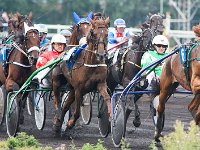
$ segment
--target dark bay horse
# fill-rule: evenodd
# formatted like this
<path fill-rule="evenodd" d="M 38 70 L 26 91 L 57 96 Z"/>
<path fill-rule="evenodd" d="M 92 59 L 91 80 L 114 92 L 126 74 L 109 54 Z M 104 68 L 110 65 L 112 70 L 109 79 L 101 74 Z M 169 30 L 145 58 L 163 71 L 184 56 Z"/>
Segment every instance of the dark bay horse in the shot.
<path fill-rule="evenodd" d="M 107 53 L 106 49 L 108 32 L 108 28 L 109 18 L 105 19 L 91 20 L 92 27 L 89 32 L 87 36 L 87 41 L 88 47 L 80 53 L 73 69 L 71 70 L 68 69 L 64 60 L 60 66 L 60 68 L 64 76 L 71 88 L 69 96 L 67 100 L 64 105 L 64 107 L 60 116 L 58 111 L 56 118 L 57 121 L 55 122 L 57 126 L 60 126 L 65 114 L 69 109 L 72 103 L 75 101 L 75 108 L 74 113 L 72 117 L 68 122 L 67 127 L 72 128 L 75 124 L 76 120 L 80 117 L 80 106 L 84 95 L 94 90 L 94 89 L 98 90 L 103 97 L 106 102 L 109 116 L 110 116 L 111 112 L 110 103 L 110 97 L 107 91 L 107 85 L 106 81 L 107 75 L 107 66 L 105 63 L 105 54 Z M 58 76 L 53 74 L 57 71 L 54 69 L 52 74 L 53 80 L 53 88 L 55 99 L 55 108 L 57 112 L 60 107 L 59 105 L 60 101 L 59 99 L 60 91 L 59 89 L 62 82 L 58 82 Z"/>
<path fill-rule="evenodd" d="M 188 109 L 191 113 L 197 125 L 199 125 L 200 121 L 200 107 L 199 109 L 200 101 L 200 74 L 199 70 L 200 66 L 199 60 L 200 62 L 200 41 L 189 46 L 188 51 L 186 64 L 181 64 L 180 59 L 180 54 L 175 54 L 170 57 L 166 60 L 164 67 L 163 65 L 162 73 L 160 79 L 160 87 L 159 104 L 157 109 L 158 117 L 156 128 L 155 140 L 160 142 L 159 138 L 163 129 L 162 117 L 165 109 L 165 104 L 171 95 L 178 85 L 180 85 L 185 89 L 191 91 L 194 95 L 194 97 L 188 106 Z"/>
<path fill-rule="evenodd" d="M 132 46 L 129 48 L 124 50 L 123 46 L 119 51 L 118 59 L 116 63 L 110 66 L 109 67 L 109 73 L 107 81 L 111 93 L 113 93 L 115 89 L 118 84 L 123 85 L 121 86 L 126 87 L 135 75 L 140 71 L 141 67 L 141 58 L 145 51 L 153 49 L 152 48 L 152 41 L 155 36 L 162 33 L 163 31 L 163 20 L 161 15 L 157 14 L 152 14 L 148 19 L 141 27 L 142 31 L 141 35 L 132 37 Z M 140 119 L 140 113 L 137 105 L 136 102 L 141 96 L 142 95 L 136 95 L 134 96 L 134 100 L 135 110 L 134 108 L 135 114 L 135 119 L 133 120 L 133 124 L 137 127 L 141 124 Z M 128 117 L 132 111 L 132 110 L 128 108 L 126 112 L 126 117 L 128 120 Z M 136 91 L 141 89 L 141 87 L 136 87 L 135 90 Z M 128 97 L 129 101 L 131 102 L 133 101 L 131 97 Z"/>

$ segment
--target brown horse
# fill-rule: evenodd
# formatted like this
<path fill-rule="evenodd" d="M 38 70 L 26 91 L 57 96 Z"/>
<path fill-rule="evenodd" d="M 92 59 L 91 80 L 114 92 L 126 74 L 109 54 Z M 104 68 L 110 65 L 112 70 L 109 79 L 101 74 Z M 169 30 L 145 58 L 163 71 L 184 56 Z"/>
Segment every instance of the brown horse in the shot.
<path fill-rule="evenodd" d="M 36 69 L 35 65 L 39 55 L 39 42 L 40 44 L 39 34 L 38 30 L 33 27 L 31 22 L 32 20 L 32 14 L 31 12 L 28 16 L 24 16 L 18 13 L 14 14 L 16 15 L 11 16 L 9 22 L 8 21 L 10 37 L 11 36 L 13 36 L 12 43 L 11 51 L 6 61 L 7 66 L 6 69 L 7 75 L 5 83 L 6 91 L 9 92 L 15 91 L 19 89 L 23 84 L 26 80 Z M 23 123 L 24 118 L 23 115 L 23 109 L 21 109 L 20 118 L 20 123 Z M 13 132 L 14 132 L 15 135 L 15 131 L 12 131 L 8 129 L 9 134 L 12 136 Z M 22 102 L 24 103 L 19 103 L 24 107 L 25 105 L 25 101 Z"/>
<path fill-rule="evenodd" d="M 160 87 L 159 104 L 157 110 L 158 114 L 158 118 L 156 126 L 156 131 L 155 140 L 160 142 L 159 138 L 161 135 L 162 130 L 164 125 L 162 118 L 163 118 L 165 108 L 165 104 L 171 95 L 179 84 L 184 88 L 187 90 L 191 91 L 194 95 L 194 97 L 190 104 L 188 105 L 188 109 L 191 113 L 197 125 L 198 124 L 200 123 L 200 111 L 199 107 L 200 101 L 200 87 L 199 82 L 200 74 L 199 70 L 200 66 L 199 60 L 200 56 L 200 46 L 198 42 L 196 43 L 192 43 L 191 45 L 187 44 L 186 46 L 184 45 L 181 47 L 188 49 L 187 60 L 185 64 L 181 64 L 180 60 L 181 54 L 175 54 L 166 60 L 160 79 Z"/>
<path fill-rule="evenodd" d="M 9 21 L 9 27 L 10 33 L 14 35 L 12 46 L 12 51 L 9 56 L 7 60 L 8 68 L 7 66 L 8 77 L 7 75 L 5 86 L 6 84 L 6 89 L 8 92 L 11 91 L 16 90 L 20 87 L 36 68 L 35 67 L 36 62 L 39 55 L 39 42 L 40 44 L 39 38 L 39 34 L 37 30 L 33 27 L 31 22 L 32 20 L 32 13 L 30 13 L 28 17 L 22 15 L 18 13 L 16 13 Z"/>
<path fill-rule="evenodd" d="M 79 45 L 79 41 L 82 37 L 86 37 L 88 33 L 88 32 L 91 28 L 90 20 L 92 19 L 92 15 L 90 12 L 87 17 L 88 18 L 80 18 L 75 12 L 73 13 L 75 24 L 73 27 L 72 35 L 71 36 L 69 41 L 69 45 L 75 46 L 73 45 Z"/>
<path fill-rule="evenodd" d="M 132 37 L 132 44 L 130 48 L 124 50 L 124 48 L 120 49 L 117 62 L 109 67 L 109 73 L 107 81 L 108 82 L 108 86 L 112 94 L 118 84 L 123 85 L 121 86 L 126 87 L 135 75 L 140 71 L 141 67 L 141 59 L 143 54 L 148 50 L 152 49 L 152 41 L 155 36 L 162 33 L 163 31 L 163 24 L 162 16 L 158 14 L 152 14 L 145 23 L 143 23 L 141 27 L 142 31 L 141 35 L 140 36 L 136 36 L 136 35 Z M 141 96 L 142 95 L 135 95 L 134 98 L 135 110 L 134 108 L 135 118 L 133 121 L 134 126 L 138 127 L 141 124 L 140 119 L 140 113 L 138 107 L 136 103 L 137 101 Z M 126 117 L 128 120 L 128 117 L 132 111 L 132 107 L 128 108 L 126 112 Z M 135 91 L 141 90 L 141 87 L 136 86 L 138 87 L 135 87 Z M 129 101 L 131 102 L 133 101 L 131 97 L 129 97 Z M 129 104 L 132 106 L 134 104 Z"/>
<path fill-rule="evenodd" d="M 60 105 L 59 97 L 60 89 L 61 82 L 58 82 L 58 77 L 54 73 L 57 70 L 53 70 L 53 84 L 53 88 L 55 99 L 55 107 L 56 111 L 55 122 L 54 124 L 58 127 L 60 127 L 60 125 L 63 120 L 65 114 L 69 109 L 74 100 L 76 105 L 73 117 L 68 121 L 67 127 L 72 128 L 75 124 L 76 120 L 80 117 L 80 106 L 82 101 L 85 94 L 94 90 L 94 89 L 98 90 L 103 97 L 106 102 L 109 116 L 111 115 L 110 106 L 110 97 L 107 91 L 107 86 L 106 82 L 107 74 L 107 66 L 105 63 L 106 46 L 107 44 L 108 28 L 109 18 L 106 19 L 91 20 L 92 27 L 87 37 L 87 43 L 88 45 L 85 50 L 80 53 L 73 69 L 69 70 L 66 66 L 66 62 L 64 60 L 60 66 L 60 68 L 66 79 L 71 88 L 69 97 L 65 103 L 61 115 L 61 119 L 59 116 L 59 103 Z"/>

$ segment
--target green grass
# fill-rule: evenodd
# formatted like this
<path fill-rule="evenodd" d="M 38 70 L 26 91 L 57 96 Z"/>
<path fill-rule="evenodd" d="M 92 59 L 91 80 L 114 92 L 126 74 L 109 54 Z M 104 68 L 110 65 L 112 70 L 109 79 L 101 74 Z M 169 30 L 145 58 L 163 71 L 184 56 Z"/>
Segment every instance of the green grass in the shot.
<path fill-rule="evenodd" d="M 176 124 L 174 125 L 175 131 L 167 135 L 162 138 L 159 139 L 161 139 L 161 143 L 164 150 L 200 150 L 200 130 L 199 126 L 195 125 L 195 123 L 193 120 L 190 124 L 190 126 L 187 131 L 184 130 L 184 126 L 180 121 L 176 121 Z M 152 143 L 150 146 L 151 149 L 153 150 L 157 150 L 157 148 L 155 145 L 155 143 Z"/>

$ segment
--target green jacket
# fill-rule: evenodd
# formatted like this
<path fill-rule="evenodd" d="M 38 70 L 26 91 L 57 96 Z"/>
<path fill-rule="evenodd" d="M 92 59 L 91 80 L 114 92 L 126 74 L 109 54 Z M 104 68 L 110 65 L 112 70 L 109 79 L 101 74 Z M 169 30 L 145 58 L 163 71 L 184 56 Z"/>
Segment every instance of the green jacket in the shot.
<path fill-rule="evenodd" d="M 156 50 L 152 50 L 154 51 L 148 51 L 144 53 L 141 60 L 141 64 L 142 68 L 146 67 L 147 66 L 153 62 L 155 62 L 155 61 L 160 59 L 167 55 L 167 53 L 162 54 L 158 54 Z M 154 69 L 154 71 L 156 74 L 157 75 L 160 77 L 162 70 L 162 65 L 163 64 L 159 65 Z M 151 70 L 151 69 L 150 67 L 147 71 Z"/>

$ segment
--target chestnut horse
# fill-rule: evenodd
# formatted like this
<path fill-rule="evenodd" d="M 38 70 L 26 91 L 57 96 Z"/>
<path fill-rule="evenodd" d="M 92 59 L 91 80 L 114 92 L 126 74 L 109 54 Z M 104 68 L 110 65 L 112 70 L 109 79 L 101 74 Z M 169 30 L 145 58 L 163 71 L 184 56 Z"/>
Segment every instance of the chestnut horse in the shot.
<path fill-rule="evenodd" d="M 75 101 L 75 107 L 74 114 L 68 122 L 67 127 L 72 128 L 75 124 L 76 120 L 80 117 L 80 106 L 84 95 L 94 90 L 94 89 L 98 90 L 103 97 L 106 102 L 109 116 L 111 115 L 110 101 L 110 97 L 107 91 L 107 85 L 106 81 L 107 75 L 107 66 L 105 63 L 105 54 L 107 53 L 106 49 L 108 32 L 108 28 L 109 18 L 105 19 L 91 20 L 92 27 L 87 37 L 87 41 L 88 47 L 80 53 L 73 69 L 71 70 L 68 69 L 64 60 L 61 64 L 60 68 L 66 79 L 71 88 L 69 96 L 63 107 L 61 114 L 59 114 L 59 105 L 60 101 L 59 99 L 60 91 L 59 89 L 62 82 L 58 82 L 57 77 L 58 76 L 53 73 L 57 70 L 53 70 L 52 76 L 53 78 L 53 89 L 55 98 L 55 102 L 56 116 L 56 120 L 54 124 L 59 128 L 63 121 L 64 115 L 69 109 L 72 103 Z"/>
<path fill-rule="evenodd" d="M 121 86 L 126 87 L 135 75 L 140 71 L 141 67 L 141 60 L 142 56 L 147 50 L 151 50 L 152 48 L 152 44 L 151 44 L 154 37 L 159 34 L 162 34 L 163 30 L 163 20 L 161 15 L 157 14 L 152 14 L 145 23 L 143 23 L 141 27 L 142 31 L 141 35 L 139 36 L 133 36 L 132 39 L 132 43 L 131 47 L 125 50 L 123 49 L 125 48 L 120 49 L 117 62 L 109 67 L 109 73 L 107 81 L 108 82 L 108 86 L 112 94 L 118 84 L 123 85 Z M 135 95 L 134 98 L 134 103 L 135 107 L 134 111 L 135 115 L 135 119 L 133 121 L 134 126 L 137 127 L 141 124 L 140 119 L 140 113 L 137 105 L 136 102 L 141 96 L 142 95 Z M 128 117 L 132 111 L 132 108 L 130 107 L 129 106 L 126 112 L 126 119 L 128 119 Z M 136 86 L 135 91 L 140 90 L 141 90 L 141 87 L 137 87 Z M 133 101 L 130 96 L 129 99 L 131 103 Z M 131 106 L 133 105 L 132 103 Z"/>
<path fill-rule="evenodd" d="M 69 41 L 69 45 L 73 46 L 78 45 L 79 45 L 79 41 L 82 37 L 86 37 L 91 27 L 90 21 L 92 17 L 92 13 L 90 12 L 86 18 L 80 18 L 75 12 L 73 13 L 75 25 L 74 24 L 72 34 Z"/>
<path fill-rule="evenodd" d="M 197 125 L 200 123 L 200 110 L 199 106 L 200 102 L 200 83 L 199 85 L 200 79 L 200 74 L 199 70 L 200 66 L 199 60 L 200 62 L 200 43 L 196 42 L 198 43 L 193 43 L 188 49 L 187 60 L 185 64 L 181 64 L 180 60 L 180 56 L 181 54 L 172 55 L 171 57 L 166 60 L 160 79 L 160 87 L 159 104 L 157 109 L 158 115 L 156 130 L 155 140 L 160 142 L 159 137 L 161 136 L 162 128 L 163 130 L 162 118 L 165 108 L 165 104 L 173 92 L 179 84 L 184 88 L 187 90 L 191 91 L 194 95 L 194 97 L 191 102 L 188 106 L 188 109 L 191 113 Z"/>

